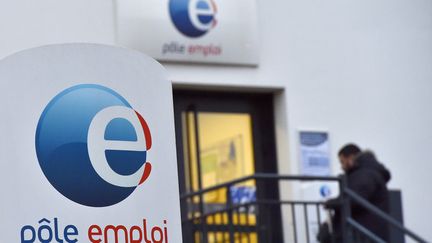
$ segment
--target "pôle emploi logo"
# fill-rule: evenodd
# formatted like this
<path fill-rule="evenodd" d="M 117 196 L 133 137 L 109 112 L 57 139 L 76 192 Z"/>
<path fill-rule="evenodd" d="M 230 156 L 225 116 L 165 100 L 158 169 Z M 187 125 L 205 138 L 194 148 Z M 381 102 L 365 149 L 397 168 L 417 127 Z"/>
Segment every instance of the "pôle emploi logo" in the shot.
<path fill-rule="evenodd" d="M 199 37 L 207 33 L 211 29 L 215 27 L 217 23 L 215 16 L 217 12 L 217 8 L 215 2 L 212 0 L 170 0 L 169 4 L 169 8 L 171 19 L 173 23 L 178 30 L 185 35 L 189 37 Z"/>
<path fill-rule="evenodd" d="M 145 120 L 139 113 L 132 109 L 131 105 L 121 96 L 112 90 L 98 85 L 79 85 L 64 90 L 51 100 L 41 115 L 36 132 L 36 150 L 39 163 L 45 175 L 54 188 L 66 197 L 75 202 L 86 206 L 101 207 L 113 205 L 125 199 L 149 176 L 151 169 L 151 164 L 145 161 L 152 142 L 149 128 Z"/>
<path fill-rule="evenodd" d="M 91 84 L 83 84 L 66 89 L 53 98 L 45 108 L 39 120 L 36 132 L 36 151 L 40 166 L 47 179 L 55 189 L 67 198 L 79 204 L 92 207 L 104 207 L 114 205 L 127 198 L 138 186 L 146 181 L 150 174 L 152 166 L 147 160 L 147 154 L 152 145 L 152 140 L 150 130 L 144 118 L 120 95 L 107 87 Z M 108 242 L 109 235 L 114 236 L 116 242 L 145 243 L 158 242 L 162 243 L 167 242 L 167 221 L 163 220 L 164 227 L 150 226 L 145 218 L 139 226 L 133 226 L 129 228 L 123 225 L 114 226 L 110 223 L 106 226 L 92 225 L 85 231 L 90 242 Z M 49 220 L 44 218 L 39 221 L 37 226 L 26 225 L 21 230 L 21 242 L 78 242 L 79 229 L 75 225 L 61 226 L 58 219 Z"/>
<path fill-rule="evenodd" d="M 196 38 L 201 37 L 217 26 L 216 16 L 218 11 L 216 3 L 212 0 L 169 0 L 169 12 L 172 22 L 178 31 L 188 38 Z M 219 45 L 209 44 L 194 44 L 190 45 L 179 43 L 173 40 L 164 44 L 162 50 L 162 54 L 193 55 L 200 55 L 205 57 L 210 56 L 216 56 L 221 55 L 222 49 Z"/>

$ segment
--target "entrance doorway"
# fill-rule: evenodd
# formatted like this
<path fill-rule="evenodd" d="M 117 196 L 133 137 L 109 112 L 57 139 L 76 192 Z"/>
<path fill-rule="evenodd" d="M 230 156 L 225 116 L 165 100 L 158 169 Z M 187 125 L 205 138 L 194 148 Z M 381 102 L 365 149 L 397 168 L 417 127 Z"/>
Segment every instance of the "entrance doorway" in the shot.
<path fill-rule="evenodd" d="M 277 173 L 276 151 L 274 130 L 273 95 L 268 93 L 255 94 L 216 92 L 205 92 L 174 90 L 174 105 L 180 194 L 185 195 L 198 192 L 258 173 Z M 261 198 L 279 200 L 279 193 L 277 183 L 261 182 L 258 186 L 251 180 L 232 186 L 229 190 L 222 188 L 201 193 L 182 201 L 183 242 L 282 242 L 280 210 L 252 207 L 244 208 L 235 212 L 235 218 L 232 211 L 226 211 L 228 205 L 255 201 Z M 192 226 L 186 221 L 201 216 L 201 220 L 192 220 Z M 255 227 L 241 227 L 243 221 Z M 214 212 L 225 212 L 215 216 Z M 203 217 L 212 214 L 211 218 Z M 228 227 L 229 222 L 235 224 Z M 261 240 L 265 233 L 265 240 Z"/>

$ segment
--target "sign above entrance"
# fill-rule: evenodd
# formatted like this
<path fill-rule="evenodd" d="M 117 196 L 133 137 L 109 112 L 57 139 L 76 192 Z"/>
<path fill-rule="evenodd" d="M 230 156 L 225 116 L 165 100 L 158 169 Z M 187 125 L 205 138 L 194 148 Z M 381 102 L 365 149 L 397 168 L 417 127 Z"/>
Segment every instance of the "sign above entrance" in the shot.
<path fill-rule="evenodd" d="M 171 84 L 167 79 L 163 67 L 151 58 L 135 51 L 110 46 L 87 44 L 68 44 L 42 47 L 21 52 L 0 61 L 0 101 L 3 105 L 0 123 L 0 182 L 3 188 L 0 206 L 0 224 L 3 228 L 0 242 L 89 242 L 93 243 L 124 242 L 156 242 L 165 243 L 182 241 L 176 158 Z"/>
<path fill-rule="evenodd" d="M 259 54 L 256 0 L 144 0 L 117 0 L 117 41 L 121 45 L 142 51 L 161 61 L 237 64 L 244 65 L 258 65 Z"/>

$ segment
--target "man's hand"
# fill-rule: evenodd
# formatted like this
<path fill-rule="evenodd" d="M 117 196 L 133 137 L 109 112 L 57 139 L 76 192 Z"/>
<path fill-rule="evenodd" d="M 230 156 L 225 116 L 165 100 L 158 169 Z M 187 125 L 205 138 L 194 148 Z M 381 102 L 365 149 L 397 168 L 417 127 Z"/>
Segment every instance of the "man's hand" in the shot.
<path fill-rule="evenodd" d="M 341 207 L 342 205 L 343 204 L 341 199 L 339 198 L 334 198 L 329 200 L 324 203 L 324 208 L 327 209 L 336 209 Z"/>

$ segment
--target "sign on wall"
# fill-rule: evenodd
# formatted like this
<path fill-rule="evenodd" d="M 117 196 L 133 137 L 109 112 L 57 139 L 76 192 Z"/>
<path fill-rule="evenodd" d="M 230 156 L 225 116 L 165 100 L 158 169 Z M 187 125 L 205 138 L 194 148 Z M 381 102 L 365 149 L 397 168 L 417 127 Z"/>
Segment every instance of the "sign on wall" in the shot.
<path fill-rule="evenodd" d="M 144 0 L 118 0 L 117 5 L 117 38 L 118 44 L 139 50 L 159 60 L 164 61 L 198 62 L 203 63 L 221 63 L 251 65 L 257 65 L 259 52 L 257 24 L 257 12 L 255 0 Z"/>
<path fill-rule="evenodd" d="M 0 242 L 81 242 L 104 243 L 113 242 L 126 243 L 156 243 L 181 242 L 181 226 L 173 123 L 172 90 L 162 66 L 152 59 L 138 52 L 116 47 L 88 44 L 68 44 L 42 47 L 21 52 L 0 61 L 0 83 L 2 110 L 0 124 L 0 182 L 2 186 L 2 199 L 0 203 L 0 224 L 2 228 Z"/>
<path fill-rule="evenodd" d="M 326 132 L 304 131 L 300 131 L 300 152 L 301 160 L 301 173 L 305 175 L 328 176 L 331 174 L 330 153 L 330 149 L 328 133 Z"/>

